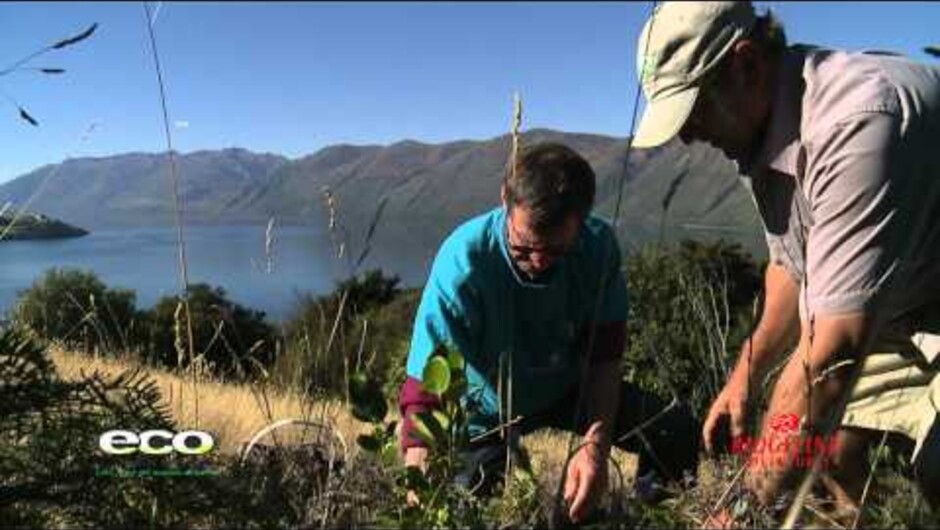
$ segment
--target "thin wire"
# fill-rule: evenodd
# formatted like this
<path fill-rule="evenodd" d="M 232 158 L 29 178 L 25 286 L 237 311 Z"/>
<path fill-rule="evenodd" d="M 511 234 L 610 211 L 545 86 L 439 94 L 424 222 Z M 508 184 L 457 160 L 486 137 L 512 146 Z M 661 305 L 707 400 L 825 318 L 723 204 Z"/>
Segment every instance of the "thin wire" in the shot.
<path fill-rule="evenodd" d="M 584 403 L 584 397 L 587 385 L 589 358 L 593 350 L 596 337 L 596 329 L 599 319 L 604 290 L 607 284 L 609 271 L 606 265 L 611 257 L 613 249 L 610 239 L 605 242 L 601 271 L 592 319 L 588 332 L 588 339 L 582 361 L 580 383 L 573 425 L 577 426 Z M 619 179 L 617 197 L 611 227 L 615 238 L 620 214 L 624 186 L 629 168 L 629 161 L 635 129 L 640 99 L 642 92 L 642 73 L 645 69 L 645 63 L 640 70 L 641 76 L 637 83 L 630 123 L 630 134 L 628 138 L 622 169 Z M 563 492 L 563 487 L 567 473 L 567 463 L 566 468 L 562 470 L 556 494 L 555 506 L 560 506 L 560 502 Z M 656 3 L 654 0 L 651 4 L 650 27 L 652 33 L 656 9 Z M 575 434 L 572 430 L 568 446 L 569 460 L 574 447 Z M 647 54 L 650 39 L 647 38 L 643 55 L 644 61 Z"/>
<path fill-rule="evenodd" d="M 184 295 L 189 284 L 185 246 L 181 217 L 182 201 L 179 190 L 179 178 L 174 154 L 166 100 L 165 87 L 154 34 L 148 2 L 143 2 L 149 37 L 158 82 L 164 130 L 170 164 L 172 189 L 175 205 L 174 211 L 177 228 L 179 255 L 179 261 L 182 283 L 181 290 Z"/>
<path fill-rule="evenodd" d="M 150 26 L 154 26 L 160 13 L 164 2 L 156 2 L 156 6 L 149 20 Z"/>
<path fill-rule="evenodd" d="M 15 71 L 21 66 L 25 64 L 35 58 L 51 50 L 53 46 L 47 46 L 43 48 L 34 52 L 12 64 L 12 65 L 0 71 L 0 76 L 6 75 Z"/>
<path fill-rule="evenodd" d="M 179 253 L 179 263 L 181 275 L 181 293 L 180 298 L 184 306 L 186 315 L 188 347 L 191 364 L 195 356 L 195 349 L 192 319 L 189 302 L 189 281 L 182 218 L 182 201 L 179 189 L 179 177 L 172 142 L 172 138 L 166 100 L 165 88 L 150 11 L 148 4 L 144 0 L 143 5 L 152 55 L 154 60 L 159 90 L 164 129 L 170 166 L 170 174 L 172 191 L 174 199 L 174 213 L 176 222 Z M 195 398 L 195 425 L 199 426 L 199 399 L 196 381 L 197 374 L 193 369 L 193 387 Z"/>

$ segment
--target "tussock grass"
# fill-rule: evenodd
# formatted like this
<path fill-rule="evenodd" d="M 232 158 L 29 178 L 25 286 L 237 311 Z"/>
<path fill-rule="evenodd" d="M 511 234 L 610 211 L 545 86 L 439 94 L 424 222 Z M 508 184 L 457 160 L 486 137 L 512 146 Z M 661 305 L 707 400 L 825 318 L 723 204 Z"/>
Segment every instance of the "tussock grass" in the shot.
<path fill-rule="evenodd" d="M 195 419 L 194 390 L 189 374 L 179 375 L 164 369 L 150 367 L 128 358 L 94 357 L 53 346 L 49 352 L 60 376 L 66 380 L 76 380 L 95 371 L 111 376 L 133 369 L 143 369 L 156 383 L 177 424 L 181 427 L 198 427 L 214 434 L 219 448 L 224 454 L 237 454 L 243 442 L 248 441 L 257 432 L 274 421 L 290 418 L 306 418 L 328 423 L 337 429 L 353 451 L 356 436 L 369 431 L 369 426 L 353 418 L 342 400 L 323 398 L 313 401 L 293 391 L 270 387 L 264 390 L 267 395 L 267 405 L 257 385 L 227 382 L 216 379 L 201 378 L 196 387 L 199 397 L 199 419 Z M 538 469 L 555 470 L 555 476 L 560 470 L 566 458 L 567 440 L 565 432 L 546 429 L 534 433 L 524 438 L 523 443 Z M 630 477 L 636 464 L 636 457 L 614 448 L 614 458 L 623 473 Z"/>
<path fill-rule="evenodd" d="M 83 372 L 89 374 L 95 371 L 111 376 L 130 369 L 143 369 L 156 383 L 173 416 L 174 422 L 182 428 L 198 428 L 212 433 L 222 454 L 237 454 L 243 443 L 248 442 L 255 433 L 275 421 L 290 418 L 301 418 L 329 424 L 340 433 L 352 449 L 357 435 L 366 431 L 368 426 L 354 419 L 338 399 L 310 399 L 296 393 L 267 386 L 229 383 L 216 379 L 199 378 L 194 389 L 190 374 L 179 375 L 166 370 L 145 366 L 131 359 L 94 357 L 67 351 L 59 347 L 52 347 L 49 352 L 59 374 L 64 380 L 77 380 Z M 194 396 L 198 392 L 199 398 L 198 420 L 196 414 Z"/>

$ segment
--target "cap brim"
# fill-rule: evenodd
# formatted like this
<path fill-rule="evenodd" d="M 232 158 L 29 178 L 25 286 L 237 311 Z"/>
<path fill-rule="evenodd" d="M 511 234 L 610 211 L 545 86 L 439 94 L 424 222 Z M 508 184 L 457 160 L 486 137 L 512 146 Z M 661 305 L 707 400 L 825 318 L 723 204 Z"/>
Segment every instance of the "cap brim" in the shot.
<path fill-rule="evenodd" d="M 697 86 L 692 86 L 681 91 L 648 104 L 644 112 L 632 142 L 632 147 L 641 148 L 657 147 L 667 142 L 677 135 L 691 113 L 699 90 Z"/>

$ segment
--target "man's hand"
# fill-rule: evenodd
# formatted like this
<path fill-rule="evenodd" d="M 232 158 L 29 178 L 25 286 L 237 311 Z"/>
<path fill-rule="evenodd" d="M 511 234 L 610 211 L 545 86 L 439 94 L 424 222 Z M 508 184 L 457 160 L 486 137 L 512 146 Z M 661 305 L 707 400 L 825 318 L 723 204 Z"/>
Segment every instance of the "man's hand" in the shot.
<path fill-rule="evenodd" d="M 745 435 L 746 418 L 748 407 L 748 385 L 747 374 L 740 375 L 738 371 L 735 371 L 711 406 L 703 426 L 702 437 L 706 450 L 710 453 L 714 453 L 713 442 L 716 435 L 715 431 L 722 416 L 729 416 L 732 438 Z"/>
<path fill-rule="evenodd" d="M 569 507 L 569 518 L 574 522 L 578 522 L 584 519 L 594 507 L 597 500 L 607 488 L 607 479 L 608 461 L 610 450 L 610 444 L 603 440 L 601 422 L 595 422 L 585 436 L 585 443 L 578 451 L 571 460 L 568 467 L 565 486 L 564 498 Z"/>
<path fill-rule="evenodd" d="M 416 467 L 420 469 L 423 474 L 427 469 L 427 463 L 428 449 L 423 447 L 411 447 L 405 450 L 404 460 L 406 467 Z M 420 500 L 414 491 L 408 489 L 406 500 L 408 507 L 414 507 L 420 505 Z"/>

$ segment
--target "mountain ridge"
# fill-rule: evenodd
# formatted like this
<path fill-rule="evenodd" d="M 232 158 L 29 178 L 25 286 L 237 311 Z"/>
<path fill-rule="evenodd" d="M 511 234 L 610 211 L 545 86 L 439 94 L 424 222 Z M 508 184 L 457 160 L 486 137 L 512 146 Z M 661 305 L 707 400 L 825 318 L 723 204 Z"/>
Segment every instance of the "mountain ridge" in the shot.
<path fill-rule="evenodd" d="M 240 147 L 177 153 L 185 223 L 194 224 L 266 223 L 273 216 L 280 224 L 327 226 L 330 214 L 326 209 L 325 190 L 331 191 L 336 218 L 353 239 L 365 233 L 380 204 L 383 208 L 377 237 L 423 249 L 435 247 L 459 222 L 499 203 L 499 188 L 511 147 L 509 133 L 482 140 L 454 140 L 435 144 L 408 139 L 386 145 L 345 143 L 326 146 L 312 153 L 292 158 L 275 153 L 257 153 Z M 628 247 L 659 240 L 731 238 L 758 255 L 764 251 L 757 213 L 746 190 L 738 183 L 734 166 L 717 151 L 703 145 L 674 142 L 653 150 L 635 150 L 623 176 L 627 139 L 584 132 L 568 132 L 539 128 L 522 133 L 522 145 L 545 141 L 564 142 L 589 160 L 597 175 L 596 213 L 613 218 L 622 179 L 623 192 L 617 233 Z M 131 152 L 108 156 L 78 158 L 47 165 L 0 185 L 0 203 L 23 204 L 45 180 L 43 192 L 34 200 L 30 209 L 88 229 L 172 225 L 175 220 L 166 153 Z M 664 198 L 671 196 L 664 221 Z"/>

